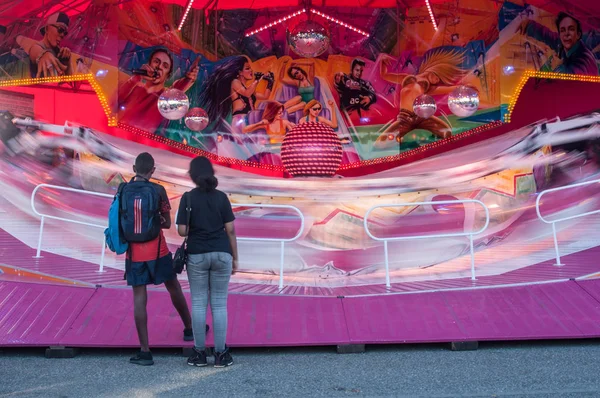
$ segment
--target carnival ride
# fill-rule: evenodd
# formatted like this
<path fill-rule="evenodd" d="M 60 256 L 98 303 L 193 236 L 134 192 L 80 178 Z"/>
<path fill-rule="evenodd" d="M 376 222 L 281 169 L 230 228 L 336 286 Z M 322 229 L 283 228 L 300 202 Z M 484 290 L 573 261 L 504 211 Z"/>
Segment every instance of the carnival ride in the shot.
<path fill-rule="evenodd" d="M 374 173 L 368 163 L 360 174 L 339 172 L 334 178 L 287 178 L 216 164 L 219 188 L 228 193 L 235 210 L 240 243 L 241 271 L 232 278 L 232 346 L 404 342 L 599 336 L 600 331 L 591 320 L 600 319 L 595 292 L 597 268 L 591 260 L 600 246 L 596 213 L 600 198 L 600 127 L 599 100 L 574 92 L 585 86 L 557 76 L 532 73 L 519 88 L 506 124 L 498 124 L 478 134 L 465 134 L 462 140 L 450 138 L 443 152 L 437 144 L 426 158 L 417 150 L 407 162 L 403 157 Z M 123 259 L 105 251 L 101 232 L 112 197 L 119 183 L 131 177 L 131 165 L 138 152 L 151 151 L 157 162 L 156 180 L 165 186 L 175 210 L 182 194 L 192 187 L 186 172 L 190 154 L 170 152 L 123 138 L 125 130 L 91 129 L 79 123 L 56 124 L 6 113 L 1 114 L 0 205 L 2 263 L 0 273 L 0 310 L 0 345 L 132 346 L 135 339 L 119 336 L 131 328 L 130 307 L 123 303 L 129 292 L 122 289 Z M 152 295 L 158 317 L 150 327 L 152 344 L 179 347 L 170 313 L 160 313 L 166 294 L 160 288 Z M 570 102 L 561 113 L 554 108 L 536 109 L 550 91 L 542 86 L 547 78 L 558 79 L 561 93 Z M 172 249 L 181 241 L 172 230 L 165 236 Z M 527 102 L 516 105 L 521 89 Z M 490 319 L 499 327 L 482 327 Z M 31 330 L 47 322 L 40 333 Z M 219 1 L 219 7 L 228 8 L 227 2 Z"/>

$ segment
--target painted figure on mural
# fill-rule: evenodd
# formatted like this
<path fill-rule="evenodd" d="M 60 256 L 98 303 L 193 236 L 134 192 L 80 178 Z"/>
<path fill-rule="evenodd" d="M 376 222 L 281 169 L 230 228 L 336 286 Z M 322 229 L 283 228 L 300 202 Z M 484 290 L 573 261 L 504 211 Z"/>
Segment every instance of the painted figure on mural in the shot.
<path fill-rule="evenodd" d="M 264 109 L 261 121 L 244 127 L 242 132 L 249 133 L 261 129 L 265 129 L 267 136 L 268 134 L 270 144 L 281 144 L 286 133 L 296 126 L 284 118 L 284 105 L 276 101 L 268 101 Z"/>
<path fill-rule="evenodd" d="M 416 98 L 422 95 L 441 95 L 450 93 L 467 73 L 462 67 L 464 55 L 460 51 L 455 49 L 437 48 L 427 53 L 424 57 L 415 74 L 389 72 L 389 68 L 393 62 L 393 58 L 384 54 L 380 65 L 380 74 L 385 81 L 402 85 L 398 95 L 399 113 L 396 120 L 382 133 L 375 143 L 375 147 L 382 147 L 389 144 L 389 134 L 397 134 L 395 139 L 401 142 L 403 136 L 416 129 L 421 129 L 429 131 L 436 136 L 443 139 L 451 136 L 452 132 L 451 126 L 440 118 L 433 116 L 427 119 L 417 116 L 413 110 L 413 104 Z"/>
<path fill-rule="evenodd" d="M 30 63 L 30 76 L 35 78 L 68 75 L 72 74 L 71 59 L 71 49 L 59 46 L 68 34 L 69 21 L 69 17 L 60 11 L 49 16 L 45 23 L 40 30 L 43 38 L 39 41 L 20 35 L 16 37 L 17 44 L 29 55 Z"/>
<path fill-rule="evenodd" d="M 580 21 L 567 13 L 562 12 L 558 14 L 555 23 L 557 32 L 552 31 L 546 27 L 532 20 L 528 19 L 523 20 L 517 29 L 517 33 L 528 36 L 545 44 L 551 48 L 562 62 L 557 67 L 552 67 L 552 56 L 541 67 L 542 70 L 549 70 L 560 73 L 576 74 L 581 75 L 599 75 L 599 68 L 596 59 L 593 53 L 584 41 L 584 37 Z M 596 39 L 594 43 L 587 43 L 593 47 L 600 43 L 600 39 Z"/>
<path fill-rule="evenodd" d="M 334 78 L 335 87 L 340 97 L 341 108 L 349 113 L 356 111 L 361 115 L 361 111 L 368 111 L 371 105 L 377 101 L 376 93 L 371 83 L 362 78 L 365 66 L 365 62 L 359 59 L 354 59 L 351 64 L 351 72 L 349 75 L 341 72 L 337 73 Z"/>
<path fill-rule="evenodd" d="M 309 74 L 304 69 L 297 65 L 293 65 L 287 69 L 287 77 L 282 78 L 282 83 L 291 86 L 297 86 L 298 95 L 285 102 L 284 106 L 288 113 L 292 113 L 299 110 L 303 110 L 305 105 L 311 100 L 315 99 L 314 72 Z"/>
<path fill-rule="evenodd" d="M 164 120 L 157 107 L 158 98 L 166 90 L 165 83 L 171 77 L 173 70 L 173 59 L 168 49 L 158 48 L 151 53 L 148 63 L 144 64 L 139 68 L 145 74 L 136 74 L 120 85 L 118 94 L 119 108 L 119 122 L 130 125 L 152 132 L 157 129 Z M 198 64 L 200 58 L 196 58 L 189 68 L 184 77 L 177 80 L 172 84 L 171 88 L 175 88 L 185 92 L 191 88 L 196 81 L 199 69 Z"/>
<path fill-rule="evenodd" d="M 328 102 L 331 111 L 332 119 L 331 121 L 324 117 L 319 116 L 322 110 L 323 106 L 319 101 L 313 99 L 306 104 L 304 108 L 304 117 L 300 120 L 300 124 L 309 123 L 321 123 L 326 125 L 334 129 L 338 128 L 336 114 L 334 106 L 335 105 L 334 101 L 330 100 Z"/>
<path fill-rule="evenodd" d="M 265 100 L 269 98 L 274 84 L 274 77 L 272 73 L 264 74 L 254 72 L 249 59 L 245 56 L 234 56 L 219 64 L 205 82 L 200 98 L 200 103 L 209 115 L 209 120 L 214 121 L 226 120 L 228 116 L 232 116 L 231 125 L 232 133 L 243 133 L 243 126 L 247 125 L 246 117 L 250 111 L 255 110 L 256 100 Z M 263 93 L 256 91 L 261 80 L 267 81 L 267 86 Z"/>

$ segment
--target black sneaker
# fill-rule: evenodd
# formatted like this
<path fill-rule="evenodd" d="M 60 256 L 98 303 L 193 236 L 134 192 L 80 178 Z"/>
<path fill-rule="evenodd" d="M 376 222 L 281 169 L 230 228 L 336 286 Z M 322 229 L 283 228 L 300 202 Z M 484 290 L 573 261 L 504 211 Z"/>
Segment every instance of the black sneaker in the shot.
<path fill-rule="evenodd" d="M 139 351 L 135 356 L 130 358 L 130 363 L 143 366 L 150 366 L 154 364 L 153 358 L 151 353 L 147 352 Z"/>
<path fill-rule="evenodd" d="M 193 350 L 193 354 L 189 357 L 187 361 L 188 365 L 193 366 L 202 367 L 207 366 L 207 356 L 205 351 L 198 351 L 194 346 Z"/>
<path fill-rule="evenodd" d="M 233 364 L 233 359 L 229 351 L 229 348 L 226 347 L 224 352 L 218 353 L 220 352 L 215 352 L 214 356 L 215 360 L 215 364 L 214 367 L 219 368 L 225 367 L 229 366 Z"/>
<path fill-rule="evenodd" d="M 184 329 L 183 333 L 183 337 L 184 341 L 193 341 L 194 339 L 193 333 L 193 329 L 191 328 L 187 329 Z M 209 325 L 206 325 L 206 333 L 208 333 L 210 328 Z"/>

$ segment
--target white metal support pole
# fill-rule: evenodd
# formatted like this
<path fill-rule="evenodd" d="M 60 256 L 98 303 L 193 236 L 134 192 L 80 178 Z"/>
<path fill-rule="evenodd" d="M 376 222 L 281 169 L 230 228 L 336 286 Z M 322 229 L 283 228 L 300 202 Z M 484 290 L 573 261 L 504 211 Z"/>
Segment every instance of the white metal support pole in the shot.
<path fill-rule="evenodd" d="M 100 263 L 100 267 L 98 271 L 100 273 L 101 273 L 105 272 L 103 268 L 104 267 L 104 263 L 106 244 L 106 237 L 103 233 L 103 240 L 101 256 Z"/>
<path fill-rule="evenodd" d="M 279 282 L 279 290 L 281 291 L 283 288 L 283 283 L 284 263 L 284 254 L 285 242 L 283 241 L 281 241 L 281 254 L 280 263 Z"/>
<path fill-rule="evenodd" d="M 552 225 L 553 235 L 555 248 L 556 256 L 556 266 L 562 266 L 565 265 L 561 263 L 560 255 L 559 250 L 557 238 L 557 234 L 555 225 L 556 223 L 554 222 L 550 225 Z"/>
<path fill-rule="evenodd" d="M 471 233 L 469 236 L 470 244 L 471 264 L 471 280 L 475 281 L 476 280 L 475 273 L 475 266 L 474 251 L 474 247 L 473 236 Z"/>
<path fill-rule="evenodd" d="M 45 219 L 43 215 L 41 218 L 39 235 L 38 240 L 37 252 L 35 257 L 33 258 L 42 258 L 41 253 L 41 249 L 43 233 L 44 223 L 44 221 Z"/>
<path fill-rule="evenodd" d="M 386 283 L 386 288 L 389 289 L 391 288 L 390 277 L 389 266 L 388 247 L 388 241 L 384 239 L 384 249 L 385 263 Z"/>

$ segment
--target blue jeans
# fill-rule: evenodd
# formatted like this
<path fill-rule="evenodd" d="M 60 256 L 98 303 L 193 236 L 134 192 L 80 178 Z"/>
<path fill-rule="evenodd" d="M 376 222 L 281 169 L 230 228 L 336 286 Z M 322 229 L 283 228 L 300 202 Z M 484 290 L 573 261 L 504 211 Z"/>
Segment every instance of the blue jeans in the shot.
<path fill-rule="evenodd" d="M 187 265 L 187 273 L 190 286 L 192 302 L 192 319 L 194 334 L 195 349 L 205 350 L 205 331 L 207 307 L 210 293 L 210 302 L 213 321 L 213 327 L 215 351 L 223 352 L 225 348 L 228 321 L 227 316 L 227 309 L 228 287 L 232 270 L 232 257 L 229 253 L 221 252 L 212 252 L 203 254 L 189 254 Z"/>

